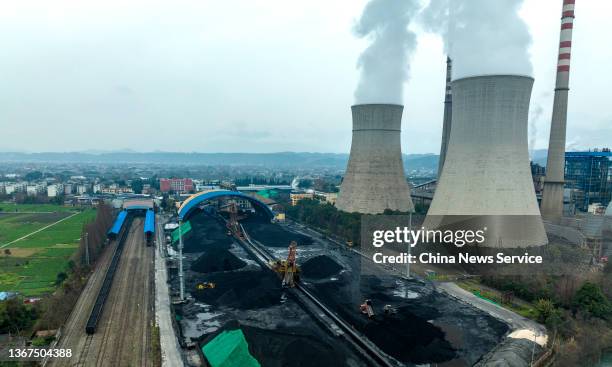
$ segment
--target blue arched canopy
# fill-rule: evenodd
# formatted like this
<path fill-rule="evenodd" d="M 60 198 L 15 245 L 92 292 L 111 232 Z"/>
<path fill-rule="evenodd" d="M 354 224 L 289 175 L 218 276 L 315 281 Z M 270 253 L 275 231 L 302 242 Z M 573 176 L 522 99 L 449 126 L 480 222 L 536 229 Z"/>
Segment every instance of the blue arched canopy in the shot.
<path fill-rule="evenodd" d="M 275 216 L 274 215 L 270 208 L 264 203 L 256 198 L 238 191 L 220 190 L 214 190 L 195 194 L 184 201 L 178 211 L 179 219 L 184 220 L 193 210 L 197 208 L 199 204 L 205 201 L 215 199 L 222 197 L 236 197 L 246 199 L 255 207 L 259 209 L 271 219 Z"/>

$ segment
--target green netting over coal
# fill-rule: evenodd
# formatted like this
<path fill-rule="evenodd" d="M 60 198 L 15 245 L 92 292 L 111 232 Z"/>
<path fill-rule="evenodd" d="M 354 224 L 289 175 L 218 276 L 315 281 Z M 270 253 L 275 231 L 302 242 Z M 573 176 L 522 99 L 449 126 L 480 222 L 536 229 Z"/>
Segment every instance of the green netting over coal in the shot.
<path fill-rule="evenodd" d="M 180 234 L 184 237 L 192 229 L 190 221 L 185 221 L 187 222 L 182 223 L 180 229 L 182 233 Z M 177 228 L 171 233 L 172 239 L 172 243 L 178 243 L 179 239 L 179 228 Z"/>
<path fill-rule="evenodd" d="M 212 367 L 260 367 L 259 363 L 249 352 L 247 342 L 241 329 L 225 331 L 218 335 L 212 340 L 202 347 L 202 352 Z"/>

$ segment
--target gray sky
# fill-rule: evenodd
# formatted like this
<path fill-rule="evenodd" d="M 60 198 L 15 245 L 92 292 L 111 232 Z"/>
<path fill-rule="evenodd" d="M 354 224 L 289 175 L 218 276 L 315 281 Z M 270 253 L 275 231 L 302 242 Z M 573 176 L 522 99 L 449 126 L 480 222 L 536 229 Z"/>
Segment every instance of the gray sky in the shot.
<path fill-rule="evenodd" d="M 138 1 L 22 0 L 1 2 L 0 13 L 0 151 L 59 151 L 131 149 L 141 151 L 258 152 L 295 151 L 349 152 L 351 129 L 350 108 L 359 79 L 357 60 L 370 43 L 367 37 L 359 39 L 353 31 L 367 0 L 313 0 L 300 2 L 281 0 L 248 0 Z M 572 149 L 612 145 L 612 111 L 609 106 L 609 66 L 612 54 L 607 30 L 612 3 L 604 0 L 581 0 L 576 7 L 567 144 Z M 409 29 L 417 35 L 417 45 L 410 59 L 410 73 L 403 92 L 404 114 L 402 138 L 404 153 L 438 153 L 440 143 L 445 71 L 444 45 L 440 35 L 426 32 L 415 19 Z M 535 82 L 531 108 L 536 119 L 530 123 L 535 149 L 547 148 L 560 22 L 561 0 L 527 0 L 519 12 L 532 36 L 530 52 Z"/>

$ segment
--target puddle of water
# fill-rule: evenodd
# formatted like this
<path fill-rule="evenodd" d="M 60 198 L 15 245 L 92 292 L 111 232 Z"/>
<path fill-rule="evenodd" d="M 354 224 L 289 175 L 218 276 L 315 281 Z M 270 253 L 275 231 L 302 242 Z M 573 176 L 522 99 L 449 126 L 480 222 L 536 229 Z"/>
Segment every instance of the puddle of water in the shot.
<path fill-rule="evenodd" d="M 400 280 L 396 280 L 396 283 L 397 287 L 393 290 L 393 294 L 394 296 L 406 299 L 415 299 L 420 297 L 420 294 L 416 292 L 409 290 L 407 285 L 402 281 Z"/>

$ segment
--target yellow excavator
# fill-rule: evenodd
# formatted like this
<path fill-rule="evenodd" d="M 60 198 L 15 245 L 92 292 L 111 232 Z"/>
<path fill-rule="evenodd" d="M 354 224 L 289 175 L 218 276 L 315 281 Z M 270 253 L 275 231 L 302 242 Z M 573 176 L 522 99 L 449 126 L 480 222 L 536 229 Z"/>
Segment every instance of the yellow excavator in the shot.
<path fill-rule="evenodd" d="M 280 275 L 283 280 L 282 283 L 283 287 L 288 288 L 294 287 L 296 282 L 299 281 L 299 274 L 300 270 L 296 263 L 297 251 L 297 242 L 292 241 L 288 249 L 289 251 L 287 258 L 287 260 L 277 260 L 272 262 L 271 265 L 272 269 Z"/>
<path fill-rule="evenodd" d="M 199 290 L 212 289 L 216 288 L 216 284 L 212 282 L 201 282 L 203 283 L 199 283 L 196 285 L 196 289 Z"/>

